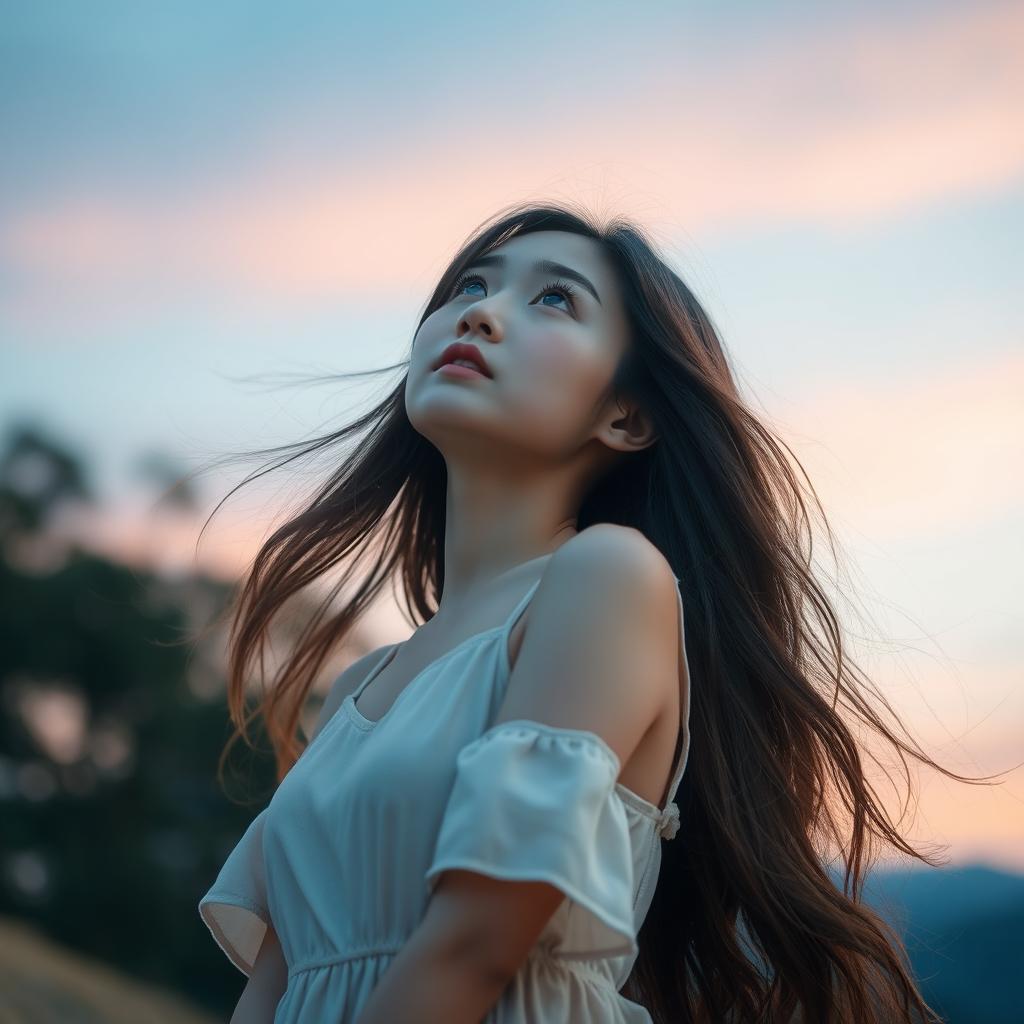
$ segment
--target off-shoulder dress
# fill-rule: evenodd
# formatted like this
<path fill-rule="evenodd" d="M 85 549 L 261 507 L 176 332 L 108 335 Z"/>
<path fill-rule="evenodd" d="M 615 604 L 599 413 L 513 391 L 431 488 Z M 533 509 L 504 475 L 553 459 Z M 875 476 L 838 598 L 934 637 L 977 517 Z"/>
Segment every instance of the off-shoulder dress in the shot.
<path fill-rule="evenodd" d="M 378 722 L 365 719 L 356 706 L 359 695 L 391 659 L 399 645 L 388 645 L 370 673 L 313 739 L 236 845 L 197 908 L 216 941 L 237 969 L 249 975 L 271 920 L 288 966 L 287 988 L 274 1013 L 274 1024 L 351 1023 L 422 918 L 432 888 L 445 868 L 466 868 L 498 878 L 548 881 L 566 895 L 521 969 L 485 1019 L 490 1024 L 651 1024 L 646 1010 L 620 993 L 638 954 L 637 935 L 650 906 L 661 867 L 661 841 L 673 839 L 680 824 L 675 797 L 689 757 L 689 702 L 686 698 L 666 807 L 660 808 L 616 781 L 622 766 L 605 740 L 591 732 L 518 719 L 494 725 L 510 675 L 508 637 L 537 587 L 535 582 L 502 625 L 469 637 L 419 672 Z M 682 603 L 677 579 L 681 657 L 688 686 Z"/>

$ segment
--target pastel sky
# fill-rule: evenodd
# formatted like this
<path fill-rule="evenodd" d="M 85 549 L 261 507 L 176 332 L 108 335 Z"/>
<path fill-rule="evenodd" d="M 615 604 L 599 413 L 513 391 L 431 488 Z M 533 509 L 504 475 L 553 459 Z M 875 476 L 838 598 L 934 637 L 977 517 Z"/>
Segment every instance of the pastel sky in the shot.
<path fill-rule="evenodd" d="M 1024 228 L 1024 5 L 1012 2 L 710 3 L 268 4 L 224 1 L 214 4 L 4 4 L 0 44 L 0 428 L 30 419 L 82 453 L 107 504 L 81 527 L 118 557 L 189 564 L 200 523 L 242 471 L 207 478 L 199 517 L 155 516 L 137 478 L 139 458 L 162 451 L 192 470 L 222 452 L 286 443 L 337 425 L 398 377 L 338 388 L 267 385 L 285 375 L 375 368 L 403 360 L 433 281 L 466 235 L 504 205 L 528 199 L 573 199 L 602 214 L 631 216 L 650 230 L 715 320 L 746 394 L 802 459 L 852 564 L 849 618 L 859 656 L 918 740 L 949 769 L 978 776 L 1024 762 L 1024 550 L 1020 541 L 1024 498 L 1024 369 L 1021 241 Z M 923 770 L 911 838 L 945 844 L 954 863 L 980 859 L 1024 870 L 1024 768 L 992 787 L 960 785 Z M 223 508 L 204 539 L 199 558 L 228 573 L 245 562 L 280 510 L 283 476 Z M 406 637 L 409 625 L 389 606 L 369 626 L 381 643 Z"/>

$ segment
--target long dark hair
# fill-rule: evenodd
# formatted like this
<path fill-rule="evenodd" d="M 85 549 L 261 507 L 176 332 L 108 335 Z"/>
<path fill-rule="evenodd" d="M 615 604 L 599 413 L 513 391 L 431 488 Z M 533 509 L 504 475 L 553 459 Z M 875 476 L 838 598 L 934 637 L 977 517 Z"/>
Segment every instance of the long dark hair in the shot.
<path fill-rule="evenodd" d="M 811 518 L 793 452 L 742 401 L 718 334 L 708 314 L 643 229 L 619 217 L 604 223 L 570 204 L 526 204 L 508 208 L 483 224 L 458 251 L 431 294 L 419 324 L 447 301 L 457 277 L 475 258 L 514 236 L 550 230 L 578 233 L 597 242 L 612 263 L 628 317 L 630 342 L 610 387 L 639 401 L 654 421 L 658 442 L 620 461 L 592 486 L 578 511 L 577 530 L 602 521 L 635 527 L 660 549 L 681 581 L 690 669 L 692 750 L 677 798 L 683 824 L 675 840 L 665 844 L 657 892 L 639 936 L 639 957 L 622 993 L 645 1006 L 659 1024 L 691 1022 L 914 1022 L 938 1019 L 915 987 L 902 940 L 860 897 L 876 840 L 933 866 L 942 863 L 912 848 L 891 821 L 866 780 L 857 729 L 865 728 L 904 753 L 963 783 L 973 780 L 946 770 L 890 728 L 866 696 L 871 691 L 902 729 L 891 707 L 851 661 L 835 609 L 812 571 Z M 413 621 L 432 618 L 443 589 L 447 471 L 440 452 L 412 427 L 404 410 L 405 375 L 383 401 L 341 429 L 315 439 L 247 454 L 285 456 L 270 470 L 352 439 L 358 442 L 311 499 L 262 545 L 230 608 L 228 703 L 234 730 L 220 761 L 258 714 L 271 741 L 279 784 L 305 747 L 296 732 L 308 695 L 322 669 L 385 584 L 399 572 Z M 338 567 L 343 571 L 296 638 L 255 708 L 247 708 L 247 678 L 257 663 L 262 674 L 270 623 L 291 598 Z M 830 844 L 842 854 L 845 881 L 840 891 L 825 868 Z M 835 539 L 809 479 L 806 484 L 835 556 Z M 368 571 L 356 570 L 350 556 L 373 550 Z"/>

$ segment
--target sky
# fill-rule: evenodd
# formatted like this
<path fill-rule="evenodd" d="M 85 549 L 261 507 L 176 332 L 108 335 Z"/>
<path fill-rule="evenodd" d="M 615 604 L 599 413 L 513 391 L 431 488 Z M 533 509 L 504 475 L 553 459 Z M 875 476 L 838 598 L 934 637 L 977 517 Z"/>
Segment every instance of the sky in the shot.
<path fill-rule="evenodd" d="M 286 443 L 338 426 L 399 380 L 398 371 L 344 387 L 283 381 L 292 376 L 367 369 L 405 360 L 422 309 L 448 259 L 479 223 L 514 201 L 568 200 L 643 223 L 712 316 L 749 402 L 784 436 L 807 470 L 849 560 L 849 620 L 862 662 L 927 751 L 952 770 L 980 776 L 1024 762 L 1024 557 L 1020 537 L 1024 452 L 1021 245 L 1024 229 L 1024 4 L 999 2 L 813 3 L 586 3 L 558 5 L 238 3 L 0 5 L 0 430 L 31 421 L 83 455 L 105 503 L 79 526 L 114 556 L 189 565 L 200 524 L 245 470 L 205 478 L 200 516 L 156 515 L 137 473 L 140 460 L 160 452 L 190 471 L 226 452 Z M 953 863 L 982 860 L 1024 871 L 1024 768 L 991 787 L 961 785 L 921 768 L 912 839 L 946 844 Z M 284 476 L 219 511 L 198 556 L 229 574 L 245 564 L 279 512 Z M 389 606 L 372 619 L 377 643 L 405 639 L 411 627 Z"/>

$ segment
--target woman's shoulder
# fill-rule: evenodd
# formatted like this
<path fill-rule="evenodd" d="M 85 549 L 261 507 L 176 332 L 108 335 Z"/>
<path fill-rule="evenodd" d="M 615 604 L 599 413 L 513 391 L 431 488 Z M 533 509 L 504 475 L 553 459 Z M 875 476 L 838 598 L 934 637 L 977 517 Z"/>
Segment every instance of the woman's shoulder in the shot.
<path fill-rule="evenodd" d="M 671 567 L 661 550 L 640 530 L 630 526 L 602 521 L 592 525 L 581 531 L 557 549 L 544 572 L 553 575 L 559 573 L 567 563 L 626 565 L 642 565 L 660 571 L 667 568 L 671 574 Z"/>

